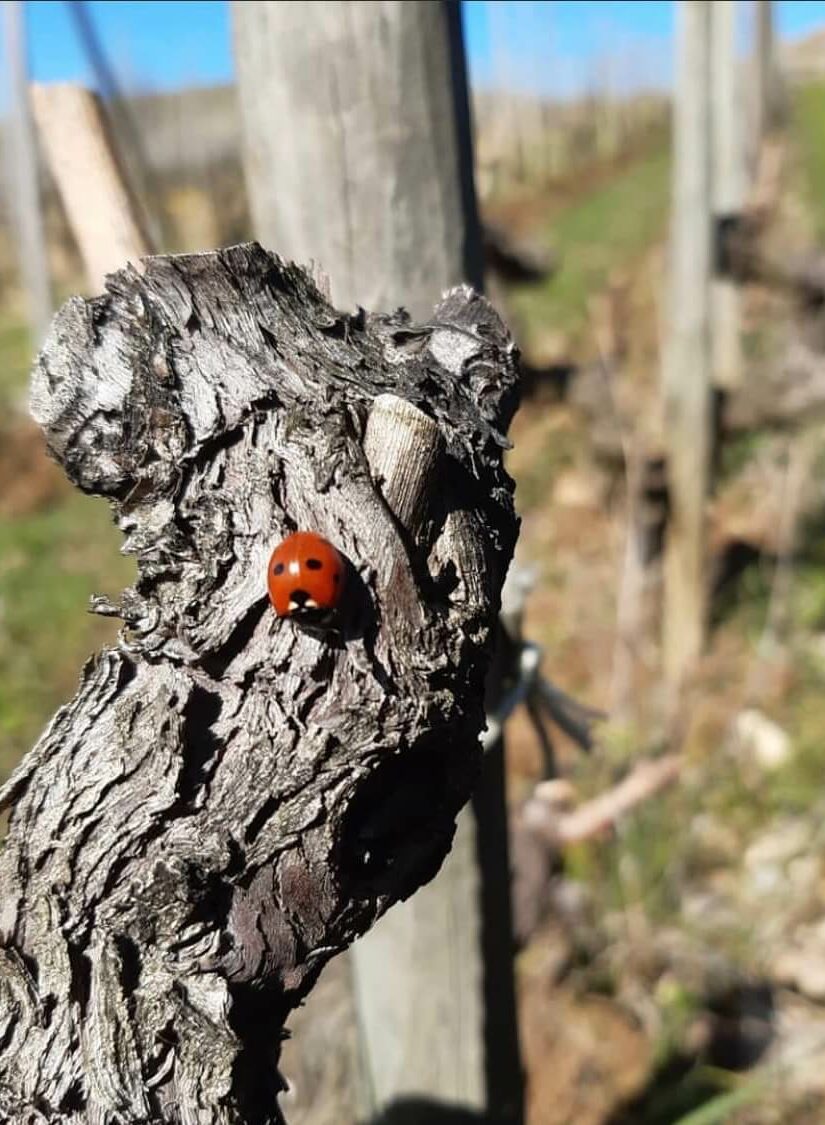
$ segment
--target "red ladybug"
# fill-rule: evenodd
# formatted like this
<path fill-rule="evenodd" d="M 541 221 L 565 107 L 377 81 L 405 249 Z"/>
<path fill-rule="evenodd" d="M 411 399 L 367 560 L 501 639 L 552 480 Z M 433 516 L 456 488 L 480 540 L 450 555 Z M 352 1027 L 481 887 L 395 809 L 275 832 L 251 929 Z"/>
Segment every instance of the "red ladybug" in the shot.
<path fill-rule="evenodd" d="M 269 596 L 277 615 L 320 624 L 328 622 L 333 618 L 342 596 L 345 582 L 346 568 L 344 558 L 331 543 L 316 533 L 308 532 L 296 532 L 283 540 L 274 550 L 269 563 L 267 576 Z"/>

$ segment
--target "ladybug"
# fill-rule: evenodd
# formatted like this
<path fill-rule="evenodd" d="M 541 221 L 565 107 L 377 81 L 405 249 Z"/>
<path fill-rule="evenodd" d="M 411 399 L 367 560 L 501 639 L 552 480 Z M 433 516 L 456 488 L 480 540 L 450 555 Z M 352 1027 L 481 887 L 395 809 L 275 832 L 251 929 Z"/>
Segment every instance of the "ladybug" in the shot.
<path fill-rule="evenodd" d="M 277 615 L 312 625 L 329 625 L 334 618 L 342 597 L 346 575 L 346 564 L 343 556 L 331 543 L 316 533 L 299 531 L 288 536 L 275 548 L 270 559 L 267 576 L 269 597 Z"/>

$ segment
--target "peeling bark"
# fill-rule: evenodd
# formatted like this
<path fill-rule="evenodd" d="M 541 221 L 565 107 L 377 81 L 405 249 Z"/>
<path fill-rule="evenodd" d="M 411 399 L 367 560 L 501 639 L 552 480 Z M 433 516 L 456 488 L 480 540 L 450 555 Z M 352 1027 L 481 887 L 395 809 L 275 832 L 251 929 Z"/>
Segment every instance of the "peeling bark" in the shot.
<path fill-rule="evenodd" d="M 279 1121 L 277 1061 L 287 1015 L 310 990 L 323 964 L 435 873 L 449 848 L 456 815 L 478 775 L 485 675 L 499 595 L 516 536 L 511 483 L 500 460 L 516 396 L 516 356 L 504 326 L 486 301 L 465 287 L 446 294 L 428 325 L 412 325 L 405 315 L 344 314 L 331 308 L 305 273 L 252 244 L 205 255 L 154 258 L 111 276 L 103 298 L 70 300 L 57 316 L 33 375 L 32 409 L 52 451 L 76 486 L 108 497 L 140 576 L 116 605 L 97 598 L 94 609 L 124 619 L 118 643 L 88 663 L 75 699 L 61 710 L 0 794 L 13 807 L 0 872 L 0 1119 L 31 1123 L 259 1123 Z M 266 601 L 266 564 L 274 543 L 294 528 L 316 529 L 339 547 L 352 565 L 341 633 L 315 636 L 275 617 Z"/>

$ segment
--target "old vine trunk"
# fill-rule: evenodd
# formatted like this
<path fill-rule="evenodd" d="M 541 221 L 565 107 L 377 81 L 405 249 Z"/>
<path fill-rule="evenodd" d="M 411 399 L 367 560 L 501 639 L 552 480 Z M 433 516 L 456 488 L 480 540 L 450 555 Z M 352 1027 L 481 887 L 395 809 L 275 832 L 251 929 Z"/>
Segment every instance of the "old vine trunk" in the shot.
<path fill-rule="evenodd" d="M 277 1056 L 287 1014 L 310 989 L 324 963 L 435 873 L 449 848 L 457 811 L 469 796 L 478 768 L 484 678 L 499 594 L 517 533 L 510 484 L 500 460 L 516 395 L 516 357 L 506 330 L 488 302 L 465 287 L 447 293 L 426 325 L 412 325 L 405 315 L 346 314 L 331 308 L 303 271 L 252 244 L 216 253 L 147 259 L 143 275 L 130 268 L 110 277 L 104 297 L 70 300 L 59 313 L 34 371 L 31 405 L 53 453 L 77 487 L 109 498 L 140 577 L 115 606 L 98 598 L 95 609 L 124 619 L 119 641 L 87 665 L 75 699 L 61 710 L 1 793 L 13 812 L 0 866 L 0 1119 L 32 1123 L 258 1123 L 279 1121 Z M 336 543 L 352 565 L 341 633 L 315 636 L 275 617 L 266 598 L 266 566 L 273 544 L 294 528 L 315 529 Z"/>

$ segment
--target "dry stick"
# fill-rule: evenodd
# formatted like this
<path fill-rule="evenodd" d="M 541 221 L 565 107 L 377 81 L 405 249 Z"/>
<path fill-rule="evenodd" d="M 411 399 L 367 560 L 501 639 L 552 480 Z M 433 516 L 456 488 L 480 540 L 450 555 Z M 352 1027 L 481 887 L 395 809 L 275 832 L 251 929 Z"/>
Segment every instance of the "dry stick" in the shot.
<path fill-rule="evenodd" d="M 99 99 L 96 94 L 75 83 L 33 84 L 31 94 L 35 118 L 50 167 L 82 256 L 90 287 L 96 293 L 103 290 L 106 275 L 130 261 L 135 263 L 152 252 L 149 239 L 140 223 L 138 210 L 122 173 Z"/>
<path fill-rule="evenodd" d="M 626 432 L 608 371 L 603 343 L 596 330 L 597 363 L 606 391 L 606 399 L 613 413 L 623 455 L 627 501 L 627 510 L 619 587 L 617 598 L 617 614 L 610 696 L 610 713 L 623 718 L 627 711 L 633 685 L 633 668 L 637 654 L 640 624 L 644 566 L 640 552 L 641 548 L 638 530 L 638 493 L 641 459 L 634 455 L 630 435 Z"/>
<path fill-rule="evenodd" d="M 615 826 L 621 817 L 638 805 L 677 780 L 683 765 L 682 755 L 670 754 L 657 759 L 638 762 L 623 780 L 611 789 L 588 801 L 572 812 L 559 813 L 537 795 L 530 799 L 523 808 L 521 815 L 526 826 L 536 831 L 542 838 L 555 847 L 562 847 L 594 837 Z"/>
<path fill-rule="evenodd" d="M 450 846 L 457 811 L 476 781 L 485 679 L 500 588 L 516 539 L 516 521 L 497 431 L 505 425 L 518 374 L 510 338 L 490 304 L 463 287 L 446 295 L 431 319 L 472 333 L 461 350 L 450 352 L 425 333 L 415 350 L 392 317 L 341 314 L 326 302 L 305 273 L 252 244 L 214 253 L 149 259 L 143 276 L 129 268 L 111 276 L 103 298 L 70 300 L 58 315 L 35 368 L 31 406 L 53 453 L 78 488 L 108 497 L 139 568 L 136 586 L 124 591 L 119 608 L 125 624 L 118 641 L 87 666 L 75 698 L 62 709 L 2 793 L 14 805 L 0 861 L 0 1120 L 20 1122 L 268 1125 L 279 1120 L 277 1058 L 285 1021 L 329 959 L 434 874 Z M 341 638 L 316 637 L 274 617 L 266 598 L 266 564 L 274 542 L 294 526 L 312 527 L 334 540 L 353 564 Z M 413 432 L 443 457 L 443 473 L 414 446 Z M 485 393 L 465 393 L 480 378 Z"/>

